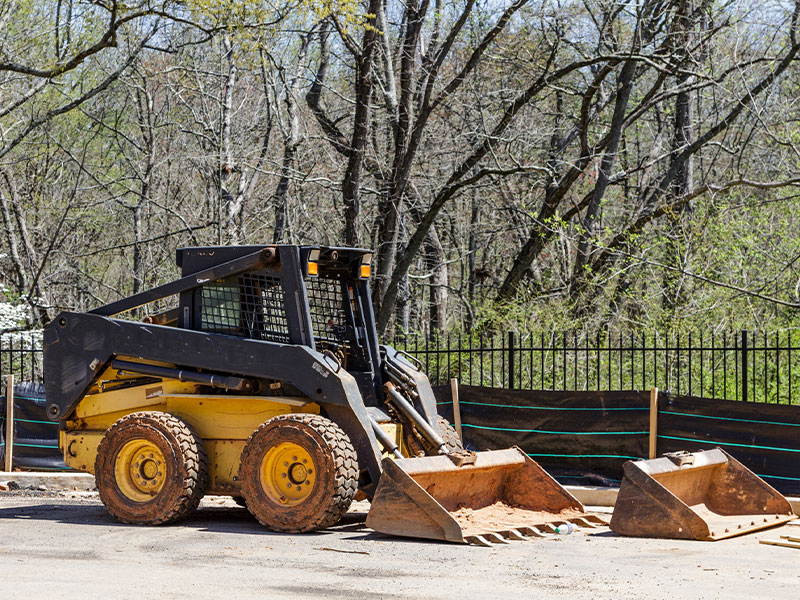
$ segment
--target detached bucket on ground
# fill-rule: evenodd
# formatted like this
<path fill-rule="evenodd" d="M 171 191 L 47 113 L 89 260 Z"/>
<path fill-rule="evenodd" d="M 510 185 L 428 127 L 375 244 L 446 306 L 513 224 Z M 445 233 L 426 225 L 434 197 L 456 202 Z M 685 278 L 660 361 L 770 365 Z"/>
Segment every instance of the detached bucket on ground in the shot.
<path fill-rule="evenodd" d="M 610 524 L 611 529 L 616 533 L 627 536 L 709 540 L 719 540 L 781 524 L 796 518 L 786 498 L 722 449 L 717 448 L 709 451 L 671 453 L 656 459 L 626 462 L 623 466 L 624 475 Z"/>
<path fill-rule="evenodd" d="M 479 452 L 473 464 L 458 466 L 445 455 L 383 461 L 383 472 L 366 521 L 367 526 L 379 532 L 395 535 L 484 545 L 543 534 L 539 528 L 551 530 L 560 523 L 571 522 L 585 526 L 604 525 L 599 518 L 586 515 L 583 506 L 553 478 L 518 448 L 504 450 Z"/>

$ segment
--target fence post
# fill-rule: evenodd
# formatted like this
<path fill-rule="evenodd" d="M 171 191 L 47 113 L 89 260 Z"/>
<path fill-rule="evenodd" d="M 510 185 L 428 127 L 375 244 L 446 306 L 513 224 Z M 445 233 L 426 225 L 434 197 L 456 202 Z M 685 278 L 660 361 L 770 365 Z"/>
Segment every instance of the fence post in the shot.
<path fill-rule="evenodd" d="M 742 379 L 742 393 L 741 397 L 743 402 L 748 402 L 748 368 L 747 370 L 748 363 L 748 330 L 741 330 L 741 357 Z"/>
<path fill-rule="evenodd" d="M 509 331 L 508 334 L 508 389 L 514 389 L 515 364 L 515 336 L 513 331 Z"/>
<path fill-rule="evenodd" d="M 459 396 L 458 379 L 453 377 L 450 381 L 451 389 L 451 394 L 453 402 L 453 406 L 454 426 L 459 438 L 463 442 L 463 438 L 461 418 Z"/>
<path fill-rule="evenodd" d="M 657 454 L 657 426 L 658 404 L 658 388 L 653 387 L 650 391 L 650 406 L 649 441 L 649 447 L 648 458 L 651 459 L 656 458 Z"/>
<path fill-rule="evenodd" d="M 14 424 L 14 375 L 7 375 L 6 384 L 6 427 L 5 450 L 5 462 L 4 469 L 8 472 L 12 471 L 13 461 L 13 446 Z"/>

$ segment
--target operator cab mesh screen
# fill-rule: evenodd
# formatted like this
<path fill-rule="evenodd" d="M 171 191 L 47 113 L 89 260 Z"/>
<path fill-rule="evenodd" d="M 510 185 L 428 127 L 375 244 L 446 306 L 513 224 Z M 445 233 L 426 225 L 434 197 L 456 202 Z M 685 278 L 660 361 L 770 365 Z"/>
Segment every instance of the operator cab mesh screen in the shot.
<path fill-rule="evenodd" d="M 310 315 L 315 339 L 318 342 L 330 342 L 341 344 L 347 340 L 347 328 L 348 324 L 343 301 L 341 280 L 335 276 L 322 276 L 305 280 L 309 302 Z"/>
<path fill-rule="evenodd" d="M 279 279 L 261 275 L 247 274 L 229 278 L 221 282 L 202 286 L 200 300 L 200 330 L 254 339 L 285 343 L 289 343 L 290 340 L 284 305 L 284 295 Z"/>

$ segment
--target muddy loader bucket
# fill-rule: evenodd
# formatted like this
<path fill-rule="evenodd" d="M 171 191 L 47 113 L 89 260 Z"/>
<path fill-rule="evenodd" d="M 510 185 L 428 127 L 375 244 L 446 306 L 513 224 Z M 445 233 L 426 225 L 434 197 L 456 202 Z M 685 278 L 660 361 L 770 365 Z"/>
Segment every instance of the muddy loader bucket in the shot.
<path fill-rule="evenodd" d="M 542 535 L 539 528 L 552 529 L 555 525 L 569 521 L 580 525 L 589 526 L 604 524 L 599 519 L 585 515 L 583 506 L 536 463 L 517 448 L 477 453 L 474 464 L 458 466 L 445 455 L 383 461 L 383 472 L 366 521 L 367 526 L 379 532 L 402 536 L 487 545 L 491 542 L 503 542 L 506 538 L 521 539 L 525 536 Z"/>
<path fill-rule="evenodd" d="M 618 534 L 629 536 L 709 540 L 718 540 L 784 523 L 794 518 L 790 504 L 782 495 L 724 451 L 717 449 L 692 453 L 684 452 L 672 453 L 656 459 L 626 462 L 623 466 L 624 475 L 610 524 L 611 529 Z"/>

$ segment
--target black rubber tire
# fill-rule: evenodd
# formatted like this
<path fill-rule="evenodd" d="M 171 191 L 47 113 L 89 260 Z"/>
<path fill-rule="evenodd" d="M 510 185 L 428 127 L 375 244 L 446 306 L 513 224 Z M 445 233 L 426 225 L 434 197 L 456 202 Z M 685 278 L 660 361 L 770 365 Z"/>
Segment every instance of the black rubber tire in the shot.
<path fill-rule="evenodd" d="M 180 418 L 164 412 L 149 411 L 129 414 L 121 418 L 110 427 L 99 444 L 95 467 L 96 485 L 102 502 L 113 517 L 124 523 L 153 525 L 170 523 L 182 519 L 196 509 L 208 486 L 208 459 L 203 442 L 192 428 Z M 145 440 L 156 446 L 164 456 L 164 485 L 149 501 L 135 501 L 126 496 L 120 488 L 115 471 L 117 456 L 126 444 L 134 440 Z"/>
<path fill-rule="evenodd" d="M 279 532 L 307 532 L 326 528 L 336 524 L 350 507 L 358 486 L 358 464 L 356 452 L 348 436 L 335 423 L 324 417 L 312 414 L 287 414 L 275 417 L 260 426 L 250 437 L 243 450 L 239 476 L 247 508 L 262 525 Z M 317 474 L 309 497 L 296 506 L 285 506 L 272 499 L 262 485 L 260 471 L 262 462 L 269 449 L 284 442 L 291 442 L 300 446 L 310 454 Z"/>
<path fill-rule="evenodd" d="M 464 450 L 463 444 L 456 431 L 451 425 L 447 419 L 446 419 L 440 415 L 438 417 L 438 428 L 443 440 L 447 446 L 449 450 Z"/>

